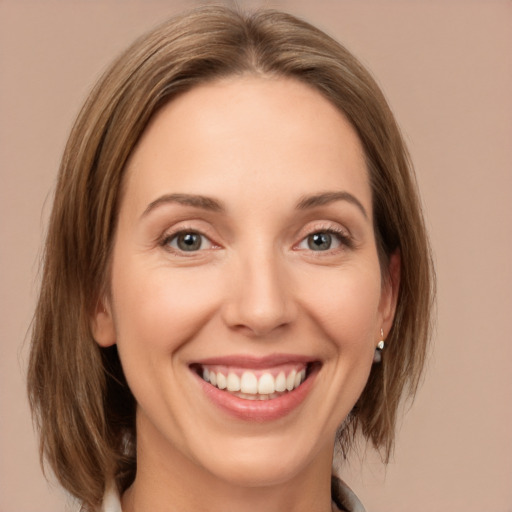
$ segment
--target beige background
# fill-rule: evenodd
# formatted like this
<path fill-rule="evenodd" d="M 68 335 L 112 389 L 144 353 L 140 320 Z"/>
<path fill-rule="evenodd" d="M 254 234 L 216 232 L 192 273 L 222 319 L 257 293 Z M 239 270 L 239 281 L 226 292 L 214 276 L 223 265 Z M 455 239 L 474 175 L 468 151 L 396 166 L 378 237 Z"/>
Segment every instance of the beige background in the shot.
<path fill-rule="evenodd" d="M 371 512 L 512 512 L 512 55 L 512 1 L 459 0 L 285 1 L 266 2 L 305 17 L 341 40 L 373 70 L 388 97 L 408 141 L 416 165 L 435 252 L 439 282 L 438 325 L 427 379 L 400 429 L 394 461 L 385 470 L 371 453 L 361 470 L 356 459 L 343 473 Z M 58 488 L 48 486 L 41 475 L 24 389 L 26 335 L 36 295 L 38 255 L 58 163 L 71 123 L 90 86 L 109 61 L 134 37 L 181 8 L 196 2 L 125 0 L 0 0 L 0 284 L 0 512 L 64 512 L 67 500 Z M 240 4 L 261 5 L 255 1 Z"/>

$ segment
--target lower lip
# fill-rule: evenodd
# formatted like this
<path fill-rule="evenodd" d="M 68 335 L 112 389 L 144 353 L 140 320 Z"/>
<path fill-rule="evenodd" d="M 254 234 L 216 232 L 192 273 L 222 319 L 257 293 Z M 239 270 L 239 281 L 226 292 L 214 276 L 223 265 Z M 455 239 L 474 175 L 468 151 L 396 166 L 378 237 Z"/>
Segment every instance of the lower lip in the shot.
<path fill-rule="evenodd" d="M 312 372 L 304 382 L 297 388 L 277 398 L 266 400 L 251 400 L 245 399 L 235 396 L 230 393 L 219 389 L 203 380 L 198 374 L 194 374 L 208 399 L 231 416 L 247 421 L 264 422 L 275 420 L 286 416 L 299 406 L 305 400 L 311 389 L 317 372 Z"/>

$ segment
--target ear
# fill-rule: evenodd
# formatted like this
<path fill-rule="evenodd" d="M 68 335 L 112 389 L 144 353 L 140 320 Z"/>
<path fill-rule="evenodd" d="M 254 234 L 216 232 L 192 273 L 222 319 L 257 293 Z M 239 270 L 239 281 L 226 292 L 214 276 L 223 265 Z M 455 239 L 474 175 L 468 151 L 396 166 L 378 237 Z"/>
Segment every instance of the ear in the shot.
<path fill-rule="evenodd" d="M 396 251 L 392 253 L 389 259 L 388 272 L 383 281 L 380 307 L 380 311 L 382 318 L 382 327 L 385 337 L 387 336 L 393 324 L 397 303 L 400 284 L 401 272 L 401 254 L 399 248 Z"/>
<path fill-rule="evenodd" d="M 91 318 L 91 331 L 96 342 L 102 347 L 108 347 L 114 345 L 116 342 L 116 337 L 111 307 L 108 300 L 104 299 L 98 301 L 96 308 Z"/>

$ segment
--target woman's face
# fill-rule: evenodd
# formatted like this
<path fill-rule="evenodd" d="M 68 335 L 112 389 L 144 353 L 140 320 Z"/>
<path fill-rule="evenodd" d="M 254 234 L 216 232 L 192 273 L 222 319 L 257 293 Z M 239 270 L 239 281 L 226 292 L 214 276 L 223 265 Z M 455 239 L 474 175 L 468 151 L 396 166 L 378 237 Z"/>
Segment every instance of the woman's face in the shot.
<path fill-rule="evenodd" d="M 389 330 L 394 309 L 393 290 L 381 276 L 373 229 L 371 192 L 362 147 L 352 127 L 332 104 L 310 87 L 293 80 L 247 76 L 227 79 L 192 89 L 163 108 L 148 127 L 129 161 L 112 257 L 111 294 L 93 323 L 94 336 L 101 345 L 117 344 L 125 375 L 137 402 L 137 435 L 139 464 L 172 464 L 243 485 L 267 485 L 330 464 L 336 430 L 355 404 L 367 381 L 381 328 Z"/>

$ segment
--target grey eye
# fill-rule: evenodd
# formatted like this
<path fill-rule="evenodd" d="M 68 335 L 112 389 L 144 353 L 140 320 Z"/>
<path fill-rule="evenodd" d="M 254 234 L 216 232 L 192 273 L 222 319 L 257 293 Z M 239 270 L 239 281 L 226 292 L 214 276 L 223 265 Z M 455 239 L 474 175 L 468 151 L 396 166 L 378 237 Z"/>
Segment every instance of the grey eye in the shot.
<path fill-rule="evenodd" d="M 323 251 L 328 250 L 332 248 L 332 234 L 325 232 L 320 232 L 309 235 L 307 238 L 307 242 L 308 248 L 314 251 Z"/>

